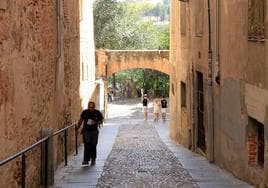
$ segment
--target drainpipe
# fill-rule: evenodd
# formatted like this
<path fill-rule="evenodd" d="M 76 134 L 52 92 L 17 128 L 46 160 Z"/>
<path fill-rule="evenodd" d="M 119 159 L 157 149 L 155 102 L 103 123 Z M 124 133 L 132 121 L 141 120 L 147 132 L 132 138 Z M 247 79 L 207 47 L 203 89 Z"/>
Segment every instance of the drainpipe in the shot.
<path fill-rule="evenodd" d="M 210 162 L 214 162 L 214 135 L 213 118 L 214 114 L 213 113 L 213 100 L 212 75 L 212 55 L 211 36 L 211 21 L 210 4 L 210 0 L 207 1 L 208 5 L 208 114 L 208 148 L 209 150 L 208 159 Z"/>
<path fill-rule="evenodd" d="M 59 59 L 61 58 L 61 26 L 60 21 L 61 17 L 60 12 L 60 0 L 56 0 L 56 31 L 57 39 L 56 37 L 57 47 L 57 63 L 59 63 Z"/>
<path fill-rule="evenodd" d="M 60 21 L 60 0 L 55 0 L 54 9 L 55 7 L 55 15 L 56 17 L 54 18 L 56 22 L 55 24 L 56 30 L 55 36 L 56 40 L 55 45 L 55 59 L 54 82 L 54 94 L 53 115 L 52 115 L 54 127 L 59 123 L 58 118 L 59 111 L 58 104 L 59 103 L 58 99 L 59 95 L 58 93 L 59 77 L 58 79 L 59 66 L 61 55 L 61 44 Z M 54 179 L 52 176 L 49 180 L 49 185 L 53 185 L 54 181 Z M 53 165 L 54 161 L 52 160 L 51 164 Z M 53 157 L 52 158 L 53 160 Z"/>
<path fill-rule="evenodd" d="M 57 93 L 59 81 L 58 78 L 59 67 L 61 55 L 61 34 L 60 13 L 60 0 L 55 0 L 55 10 L 56 18 L 55 16 L 56 26 L 55 24 L 56 30 L 56 54 L 55 59 L 56 57 L 54 77 L 55 79 L 54 90 L 55 94 L 54 95 L 54 104 L 56 105 L 55 109 L 57 109 Z M 55 110 L 55 115 L 57 111 L 58 110 Z"/>
<path fill-rule="evenodd" d="M 61 53 L 61 29 L 60 18 L 61 20 L 60 13 L 60 0 L 56 0 L 55 3 L 56 22 L 56 55 L 55 72 L 55 84 L 54 88 L 55 92 L 56 92 L 57 92 L 58 80 L 57 73 L 58 75 L 58 68 L 60 63 Z M 56 93 L 55 94 L 56 97 Z"/>
<path fill-rule="evenodd" d="M 195 70 L 193 62 L 191 60 L 191 72 L 192 76 L 191 77 L 192 89 L 190 90 L 191 94 L 191 109 L 192 107 L 191 112 L 192 112 L 191 115 L 192 116 L 191 121 L 192 119 L 191 126 L 191 151 L 195 152 L 194 151 L 196 150 L 195 146 L 196 148 L 196 129 L 195 122 L 196 114 L 195 107 L 196 109 L 195 104 L 195 96 L 194 92 L 195 84 L 195 75 L 194 77 L 195 73 L 194 70 Z"/>
<path fill-rule="evenodd" d="M 215 81 L 219 86 L 220 84 L 220 59 L 219 44 L 220 42 L 219 41 L 220 33 L 219 28 L 220 18 L 220 14 L 219 10 L 220 11 L 219 7 L 220 3 L 220 0 L 216 0 L 216 52 L 215 69 Z"/>

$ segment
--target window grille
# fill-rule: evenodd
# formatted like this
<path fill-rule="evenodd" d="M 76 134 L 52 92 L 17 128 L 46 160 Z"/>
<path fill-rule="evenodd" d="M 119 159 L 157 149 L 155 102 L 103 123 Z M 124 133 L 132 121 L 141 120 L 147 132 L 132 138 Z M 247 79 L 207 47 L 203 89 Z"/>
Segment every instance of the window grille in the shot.
<path fill-rule="evenodd" d="M 261 40 L 265 38 L 264 20 L 265 8 L 265 1 L 263 0 L 249 0 L 248 9 L 248 38 L 252 40 Z"/>

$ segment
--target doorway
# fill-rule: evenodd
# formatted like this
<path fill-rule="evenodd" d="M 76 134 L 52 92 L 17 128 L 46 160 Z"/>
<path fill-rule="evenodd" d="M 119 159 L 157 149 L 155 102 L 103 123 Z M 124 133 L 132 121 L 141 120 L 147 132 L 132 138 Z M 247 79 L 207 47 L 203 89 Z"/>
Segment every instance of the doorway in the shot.
<path fill-rule="evenodd" d="M 204 123 L 204 92 L 203 79 L 203 75 L 202 73 L 197 71 L 196 73 L 197 83 L 197 96 L 196 94 L 197 100 L 197 121 L 197 147 L 201 149 L 205 154 L 206 152 L 206 137 Z"/>

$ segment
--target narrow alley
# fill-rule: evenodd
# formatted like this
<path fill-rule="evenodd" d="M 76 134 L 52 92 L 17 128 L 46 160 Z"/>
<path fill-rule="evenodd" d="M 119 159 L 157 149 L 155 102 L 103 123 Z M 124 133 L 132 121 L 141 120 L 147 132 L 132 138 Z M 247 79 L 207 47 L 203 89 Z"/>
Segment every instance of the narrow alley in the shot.
<path fill-rule="evenodd" d="M 155 187 L 177 187 L 190 188 L 194 187 L 209 188 L 216 188 L 220 187 L 225 188 L 252 187 L 241 181 L 236 179 L 230 174 L 216 166 L 210 163 L 203 157 L 186 149 L 170 140 L 169 135 L 169 118 L 167 122 L 154 122 L 152 115 L 152 107 L 149 111 L 149 120 L 144 122 L 141 110 L 141 105 L 137 99 L 134 99 L 126 101 L 116 102 L 109 104 L 108 118 L 100 130 L 97 161 L 95 166 L 81 166 L 83 155 L 83 146 L 80 147 L 78 156 L 70 156 L 68 167 L 62 166 L 56 171 L 54 188 L 91 187 L 114 187 L 118 188 Z"/>
<path fill-rule="evenodd" d="M 110 0 L 0 0 L 0 179 L 1 187 L 10 188 L 25 188 L 116 187 L 146 187 L 160 187 L 243 188 L 247 187 L 268 188 L 268 42 L 266 41 L 268 32 L 268 2 L 262 0 Z M 86 146 L 92 148 L 94 156 L 84 158 L 85 165 L 90 157 L 96 165 L 82 166 L 85 136 L 78 133 L 82 120 L 85 126 L 90 118 L 84 119 L 80 112 L 91 109 L 89 102 L 98 110 L 98 122 L 94 117 L 94 144 L 87 142 Z M 153 122 L 153 113 L 165 112 L 168 105 L 168 121 Z M 145 94 L 149 97 L 149 119 L 144 121 L 142 109 L 147 113 L 147 101 Z M 97 161 L 94 161 L 97 136 L 99 136 Z M 103 120 L 100 113 L 106 118 L 98 134 L 97 127 Z M 152 101 L 156 97 L 164 99 Z"/>

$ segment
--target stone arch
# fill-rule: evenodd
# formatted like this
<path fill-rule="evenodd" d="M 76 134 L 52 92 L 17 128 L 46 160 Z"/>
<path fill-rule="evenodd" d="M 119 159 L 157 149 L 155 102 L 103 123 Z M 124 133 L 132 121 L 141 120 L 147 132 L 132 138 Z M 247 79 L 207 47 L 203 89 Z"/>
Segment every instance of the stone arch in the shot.
<path fill-rule="evenodd" d="M 140 68 L 150 69 L 165 73 L 165 74 L 170 75 L 173 73 L 173 65 L 169 61 L 169 50 L 99 50 L 97 53 L 97 77 L 101 77 L 105 76 L 106 77 L 111 75 L 114 73 L 129 69 Z"/>

